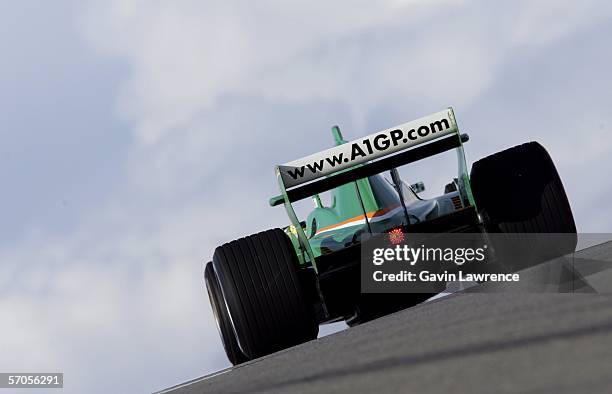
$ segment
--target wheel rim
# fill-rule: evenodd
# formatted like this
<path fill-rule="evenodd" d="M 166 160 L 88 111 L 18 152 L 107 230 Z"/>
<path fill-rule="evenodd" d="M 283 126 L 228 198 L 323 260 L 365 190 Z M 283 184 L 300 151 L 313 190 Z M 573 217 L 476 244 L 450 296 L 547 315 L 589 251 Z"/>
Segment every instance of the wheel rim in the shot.
<path fill-rule="evenodd" d="M 225 299 L 223 298 L 223 294 L 211 265 L 210 275 L 205 275 L 206 286 L 212 308 L 216 326 L 224 348 L 231 362 L 235 364 L 241 363 L 247 360 L 246 356 L 242 350 L 231 320 Z M 223 331 L 228 331 L 226 335 L 232 335 L 233 338 L 227 338 Z M 236 359 L 232 361 L 231 353 Z M 235 346 L 232 345 L 232 339 L 235 341 Z M 224 316 L 223 312 L 227 313 Z"/>
<path fill-rule="evenodd" d="M 217 329 L 220 337 L 222 338 L 223 346 L 226 347 L 225 340 L 221 328 L 221 324 L 219 319 L 218 310 L 219 306 L 216 299 L 216 295 L 214 293 L 211 288 L 212 284 L 211 285 L 210 280 L 207 276 L 206 283 L 207 291 L 212 308 L 214 318 Z"/>

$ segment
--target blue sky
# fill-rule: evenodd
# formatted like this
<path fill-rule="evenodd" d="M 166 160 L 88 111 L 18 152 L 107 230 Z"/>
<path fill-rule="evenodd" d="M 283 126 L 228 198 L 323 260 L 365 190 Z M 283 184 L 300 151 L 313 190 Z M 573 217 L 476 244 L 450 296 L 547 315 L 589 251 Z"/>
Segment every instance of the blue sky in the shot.
<path fill-rule="evenodd" d="M 469 161 L 529 140 L 539 140 L 555 158 L 581 232 L 609 232 L 612 207 L 608 202 L 612 187 L 606 175 L 612 166 L 610 49 L 612 7 L 605 1 L 380 1 L 292 2 L 172 1 L 107 1 L 101 2 L 0 2 L 0 178 L 2 185 L 0 240 L 0 310 L 3 314 L 0 365 L 2 371 L 64 371 L 67 392 L 151 391 L 227 366 L 202 284 L 202 264 L 220 242 L 287 222 L 282 209 L 267 208 L 267 198 L 276 193 L 273 166 L 329 147 L 329 127 L 338 123 L 350 139 L 453 106 L 461 129 L 472 136 L 466 148 Z M 438 190 L 454 174 L 443 164 L 423 169 L 430 191 Z"/>
<path fill-rule="evenodd" d="M 0 50 L 3 60 L 0 64 L 0 116 L 2 141 L 0 160 L 0 178 L 4 180 L 3 203 L 0 207 L 4 225 L 0 227 L 1 243 L 11 243 L 32 231 L 40 230 L 62 232 L 72 228 L 84 210 L 94 206 L 103 200 L 114 183 L 114 178 L 121 177 L 122 167 L 126 157 L 129 136 L 125 131 L 126 125 L 114 116 L 114 98 L 120 83 L 121 65 L 100 57 L 93 57 L 81 38 L 74 20 L 75 7 L 70 4 L 59 2 L 51 7 L 43 2 L 24 2 L 19 5 L 3 2 L 0 18 Z"/>

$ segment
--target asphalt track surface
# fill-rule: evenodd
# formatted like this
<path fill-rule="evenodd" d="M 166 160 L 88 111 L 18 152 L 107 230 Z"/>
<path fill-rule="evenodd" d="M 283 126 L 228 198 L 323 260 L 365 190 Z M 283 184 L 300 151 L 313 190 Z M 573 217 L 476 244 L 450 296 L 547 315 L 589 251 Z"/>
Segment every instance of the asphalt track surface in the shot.
<path fill-rule="evenodd" d="M 478 292 L 453 294 L 344 331 L 164 390 L 173 393 L 397 393 L 599 393 L 612 393 L 612 255 L 612 241 L 577 253 L 571 294 L 532 292 Z M 536 276 L 544 270 L 540 266 L 523 272 L 522 277 Z"/>

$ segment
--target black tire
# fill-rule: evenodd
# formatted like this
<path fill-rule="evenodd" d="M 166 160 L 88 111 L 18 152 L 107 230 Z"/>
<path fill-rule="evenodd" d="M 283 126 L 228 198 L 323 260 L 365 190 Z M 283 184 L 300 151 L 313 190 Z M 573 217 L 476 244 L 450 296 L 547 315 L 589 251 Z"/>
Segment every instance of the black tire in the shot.
<path fill-rule="evenodd" d="M 227 243 L 216 249 L 213 258 L 213 266 L 216 273 L 234 325 L 240 347 L 248 359 L 253 359 L 317 338 L 318 327 L 313 308 L 307 301 L 298 277 L 298 260 L 291 242 L 286 234 L 281 229 L 273 229 Z"/>
<path fill-rule="evenodd" d="M 551 248 L 540 245 L 538 251 L 529 250 L 538 261 L 574 252 L 576 244 L 576 228 L 569 202 L 560 178 L 552 160 L 547 151 L 538 142 L 529 142 L 497 153 L 479 160 L 473 164 L 471 172 L 471 186 L 476 205 L 488 232 L 495 233 L 523 234 L 532 233 L 564 233 L 573 234 L 563 238 L 563 245 L 554 245 L 554 256 L 551 255 Z M 531 263 L 536 262 L 531 258 Z"/>
<path fill-rule="evenodd" d="M 205 282 L 209 297 L 213 313 L 222 342 L 224 349 L 229 360 L 234 365 L 238 365 L 248 360 L 240 349 L 229 317 L 218 281 L 211 262 L 207 262 L 205 269 Z"/>

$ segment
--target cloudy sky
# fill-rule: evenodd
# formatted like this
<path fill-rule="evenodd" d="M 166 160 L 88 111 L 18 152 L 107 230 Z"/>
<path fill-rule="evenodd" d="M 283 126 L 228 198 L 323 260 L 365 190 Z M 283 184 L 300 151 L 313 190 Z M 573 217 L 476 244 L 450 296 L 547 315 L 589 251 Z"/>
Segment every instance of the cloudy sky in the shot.
<path fill-rule="evenodd" d="M 275 1 L 149 1 L 125 0 L 90 2 L 0 1 L 0 308 L 0 372 L 65 371 L 66 392 L 148 392 L 227 367 L 202 283 L 202 267 L 216 245 L 239 236 L 287 223 L 282 208 L 267 208 L 267 199 L 276 192 L 272 166 L 327 148 L 331 141 L 329 127 L 337 123 L 351 139 L 453 106 L 461 129 L 472 136 L 466 148 L 469 162 L 512 145 L 536 139 L 549 149 L 564 180 L 580 232 L 610 232 L 612 181 L 612 77 L 612 4 L 608 1 L 428 1 L 404 0 L 311 2 Z M 454 174 L 432 167 L 428 185 L 442 185 Z"/>

